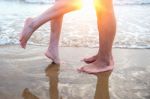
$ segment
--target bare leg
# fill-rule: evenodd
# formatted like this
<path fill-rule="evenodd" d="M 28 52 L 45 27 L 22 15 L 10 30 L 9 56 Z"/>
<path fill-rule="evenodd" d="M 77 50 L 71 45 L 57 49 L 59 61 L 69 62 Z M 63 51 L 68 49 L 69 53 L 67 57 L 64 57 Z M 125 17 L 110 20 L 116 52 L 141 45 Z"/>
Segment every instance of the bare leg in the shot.
<path fill-rule="evenodd" d="M 45 54 L 47 57 L 51 59 L 54 63 L 59 64 L 60 63 L 59 54 L 59 47 L 58 49 L 60 35 L 62 26 L 63 16 L 60 16 L 54 19 L 50 22 L 51 28 L 51 32 L 50 30 L 51 34 L 50 39 L 49 46 Z M 57 3 L 59 0 L 56 0 Z"/>
<path fill-rule="evenodd" d="M 40 26 L 49 21 L 53 19 L 54 19 L 59 16 L 64 15 L 64 14 L 69 12 L 80 8 L 81 6 L 81 0 L 61 0 L 57 2 L 56 2 L 53 7 L 50 8 L 45 11 L 45 12 L 38 16 L 34 18 L 28 18 L 25 23 L 25 24 L 20 36 L 20 44 L 22 48 L 25 48 L 26 46 L 26 44 L 28 40 L 34 31 L 38 29 Z"/>
<path fill-rule="evenodd" d="M 60 63 L 59 54 L 59 47 L 58 49 L 60 35 L 61 31 L 62 25 L 63 16 L 59 16 L 58 18 L 52 20 L 51 23 L 51 34 L 50 39 L 49 46 L 45 54 L 47 57 L 51 59 L 54 63 L 59 64 Z"/>
<path fill-rule="evenodd" d="M 112 55 L 112 46 L 114 39 L 116 31 L 116 22 L 114 14 L 113 3 L 112 5 L 112 0 L 95 0 L 96 4 L 95 8 L 96 8 L 97 17 L 97 21 L 99 33 L 99 47 L 100 45 L 98 55 L 96 61 L 92 63 L 82 67 L 78 70 L 89 73 L 95 73 L 107 71 L 112 70 L 114 67 L 114 63 Z"/>

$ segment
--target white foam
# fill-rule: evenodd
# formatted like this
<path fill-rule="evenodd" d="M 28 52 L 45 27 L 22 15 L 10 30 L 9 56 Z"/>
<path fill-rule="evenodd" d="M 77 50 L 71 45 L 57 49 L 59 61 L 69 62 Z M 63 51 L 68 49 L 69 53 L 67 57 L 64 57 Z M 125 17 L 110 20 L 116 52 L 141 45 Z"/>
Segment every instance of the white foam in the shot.
<path fill-rule="evenodd" d="M 150 16 L 150 6 L 115 6 L 115 8 L 117 19 L 118 24 L 117 27 L 117 33 L 116 38 L 114 43 L 114 47 L 127 48 L 150 48 L 150 20 L 149 22 Z M 96 18 L 93 12 L 91 12 L 77 11 L 66 15 L 64 18 L 63 26 L 60 45 L 63 46 L 69 46 L 94 47 L 98 47 L 99 45 L 98 38 L 98 34 L 96 22 Z M 50 6 L 44 5 L 41 6 L 37 5 L 26 4 L 22 3 L 3 2 L 1 3 L 0 4 L 1 7 L 0 12 L 0 45 L 11 44 L 18 44 L 18 34 L 21 30 L 23 26 L 24 19 L 29 16 L 37 15 Z M 38 29 L 31 38 L 29 42 L 29 44 L 40 45 L 47 45 L 47 44 L 49 40 L 49 24 L 45 24 L 42 28 Z M 14 5 L 12 6 L 9 8 L 10 5 Z"/>

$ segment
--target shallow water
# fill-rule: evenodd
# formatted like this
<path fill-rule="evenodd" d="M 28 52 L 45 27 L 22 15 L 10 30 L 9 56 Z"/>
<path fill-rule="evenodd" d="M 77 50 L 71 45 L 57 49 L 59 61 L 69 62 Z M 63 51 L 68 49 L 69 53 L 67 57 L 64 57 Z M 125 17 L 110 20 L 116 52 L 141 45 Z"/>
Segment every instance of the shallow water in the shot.
<path fill-rule="evenodd" d="M 115 40 L 114 47 L 133 48 L 150 48 L 150 20 L 150 5 L 122 5 L 124 6 L 115 5 L 115 11 L 117 19 L 117 35 Z M 94 47 L 98 47 L 98 33 L 97 29 L 95 13 L 93 9 L 87 12 L 84 8 L 83 10 L 78 11 L 67 14 L 64 18 L 62 33 L 61 37 L 60 46 L 70 46 L 75 47 L 73 46 Z M 23 26 L 24 21 L 27 17 L 31 16 L 31 17 L 35 16 L 39 14 L 50 6 L 51 5 L 45 4 L 47 5 L 37 4 L 32 4 L 21 2 L 13 1 L 15 2 L 7 1 L 0 1 L 0 8 L 1 6 L 0 13 L 0 45 L 13 44 L 18 44 L 18 35 L 21 30 Z M 40 45 L 45 45 L 48 43 L 49 39 L 49 32 L 50 30 L 49 23 L 47 23 L 35 32 L 33 36 L 31 38 L 29 42 L 29 44 Z"/>

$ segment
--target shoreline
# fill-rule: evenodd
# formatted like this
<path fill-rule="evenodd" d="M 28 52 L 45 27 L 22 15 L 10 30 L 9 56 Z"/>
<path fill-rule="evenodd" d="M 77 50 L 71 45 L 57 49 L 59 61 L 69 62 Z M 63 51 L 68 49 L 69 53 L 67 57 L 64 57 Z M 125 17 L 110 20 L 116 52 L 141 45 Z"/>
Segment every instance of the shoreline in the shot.
<path fill-rule="evenodd" d="M 94 47 L 80 46 L 59 46 L 59 48 L 85 48 L 94 49 L 98 49 L 98 47 Z M 140 48 L 132 47 L 134 48 L 128 47 L 113 47 L 113 49 L 129 49 L 133 50 L 131 49 L 135 50 L 138 49 L 136 50 L 140 50 L 144 49 L 142 50 L 146 49 L 149 50 L 150 48 L 149 47 L 147 48 L 140 47 L 142 48 L 138 47 Z M 29 44 L 26 46 L 30 46 L 41 47 L 39 46 L 43 47 L 47 47 L 49 45 L 47 44 L 48 45 L 44 44 Z M 0 45 L 0 47 L 5 47 L 12 46 L 21 46 L 18 44 L 7 44 L 3 45 L 4 44 Z M 20 48 L 21 48 L 22 47 L 20 47 Z"/>

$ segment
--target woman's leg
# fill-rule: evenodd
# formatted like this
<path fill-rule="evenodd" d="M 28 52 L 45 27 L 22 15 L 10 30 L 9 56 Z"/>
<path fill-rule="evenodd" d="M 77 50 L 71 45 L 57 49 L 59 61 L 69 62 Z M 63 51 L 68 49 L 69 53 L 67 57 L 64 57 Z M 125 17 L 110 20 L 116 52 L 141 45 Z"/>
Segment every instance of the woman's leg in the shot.
<path fill-rule="evenodd" d="M 23 30 L 21 33 L 20 38 L 20 44 L 22 48 L 25 48 L 26 46 L 26 44 L 28 40 L 34 31 L 38 29 L 40 26 L 49 21 L 53 19 L 54 19 L 59 16 L 64 15 L 64 14 L 69 12 L 80 8 L 81 6 L 81 0 L 61 0 L 57 2 L 56 2 L 53 7 L 50 8 L 45 11 L 45 12 L 38 16 L 34 18 L 28 18 L 25 23 Z"/>
<path fill-rule="evenodd" d="M 99 33 L 99 50 L 96 61 L 92 63 L 82 67 L 78 70 L 89 73 L 95 73 L 102 72 L 106 71 L 111 70 L 113 69 L 114 65 L 112 54 L 112 46 L 114 39 L 116 31 L 116 22 L 114 12 L 112 0 L 95 0 L 95 5 L 97 16 L 97 21 Z"/>
<path fill-rule="evenodd" d="M 50 39 L 49 46 L 45 54 L 47 57 L 51 59 L 54 63 L 59 64 L 60 63 L 59 56 L 59 46 L 58 48 L 60 36 L 62 26 L 63 16 L 60 16 L 56 18 L 51 21 L 51 34 Z"/>
<path fill-rule="evenodd" d="M 51 36 L 50 37 L 49 46 L 45 54 L 47 57 L 51 59 L 54 63 L 59 64 L 60 63 L 59 56 L 59 46 L 58 48 L 60 36 L 62 26 L 63 16 L 62 14 L 62 16 L 58 16 L 58 17 L 52 20 L 51 19 L 50 26 L 51 29 L 50 34 Z M 61 0 L 56 0 L 56 2 L 59 2 Z"/>

